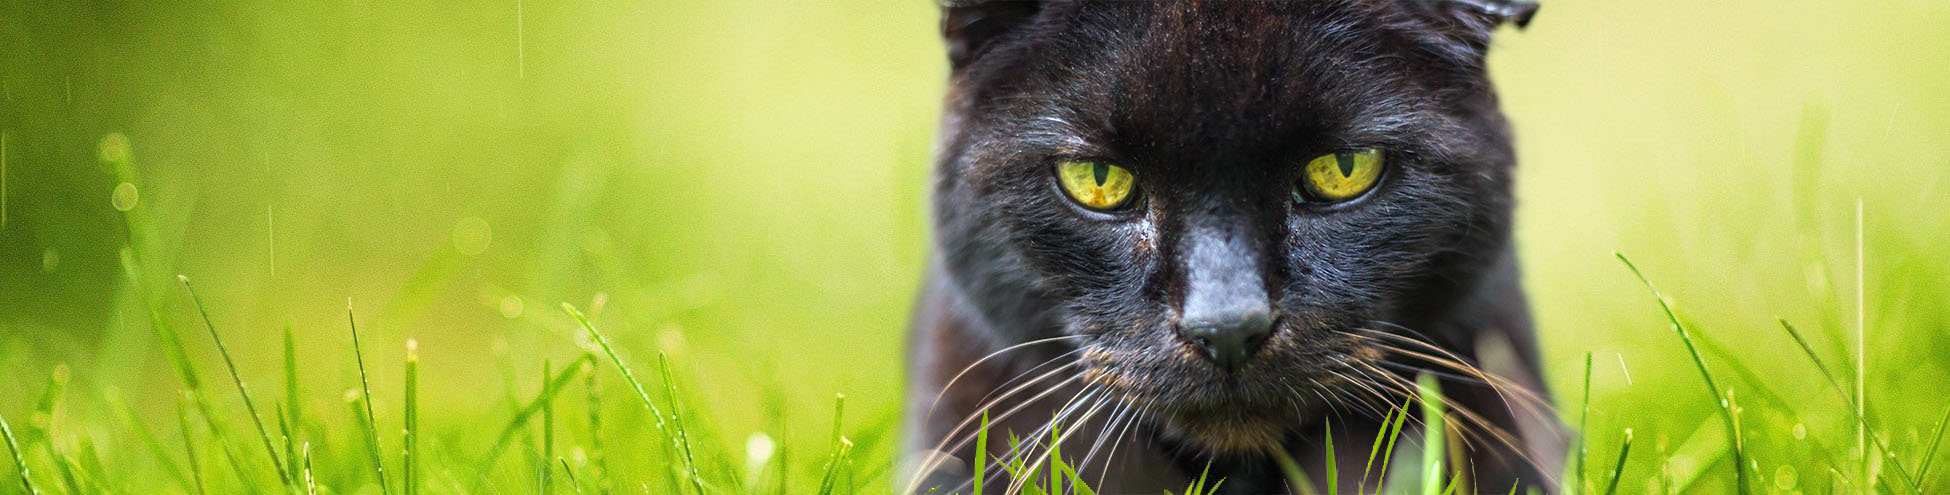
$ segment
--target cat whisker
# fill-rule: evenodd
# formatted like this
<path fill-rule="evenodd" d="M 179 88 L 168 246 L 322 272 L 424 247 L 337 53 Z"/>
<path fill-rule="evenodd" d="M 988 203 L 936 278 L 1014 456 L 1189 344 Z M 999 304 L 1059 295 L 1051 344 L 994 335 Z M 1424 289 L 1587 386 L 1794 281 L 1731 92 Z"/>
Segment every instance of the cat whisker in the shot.
<path fill-rule="evenodd" d="M 950 430 L 921 463 L 920 468 L 916 470 L 905 492 L 913 492 L 927 474 L 932 472 L 950 457 L 948 452 L 962 449 L 979 438 L 980 432 L 976 432 L 963 436 L 962 431 L 982 418 L 983 414 L 997 404 L 1018 394 L 1032 386 L 1066 370 L 1068 365 L 1053 370 L 1018 386 L 975 409 L 976 410 Z M 990 419 L 991 424 L 998 423 L 1011 417 L 1017 413 L 1071 384 L 1081 380 L 1083 375 L 1078 374 L 1062 380 L 1031 397 L 1018 403 L 1006 411 Z"/>
<path fill-rule="evenodd" d="M 1132 406 L 1129 402 L 1117 401 L 1116 405 L 1096 436 L 1091 448 L 1077 466 L 1080 470 L 1087 467 L 1107 441 L 1107 436 L 1114 427 Z"/>
<path fill-rule="evenodd" d="M 1015 386 L 1023 380 L 1037 373 L 1043 373 L 1050 365 L 1065 366 L 1071 366 L 1079 364 L 1069 358 L 1084 351 L 1082 347 L 1053 357 L 1023 371 L 996 386 L 978 402 L 990 400 L 1003 391 Z"/>
<path fill-rule="evenodd" d="M 931 416 L 948 390 L 949 390 L 965 375 L 987 361 L 1009 352 L 1035 345 L 1084 338 L 1088 337 L 1084 335 L 1067 335 L 1030 341 L 1010 346 L 993 352 L 971 363 L 965 367 L 944 384 L 928 408 L 928 414 Z"/>
<path fill-rule="evenodd" d="M 1385 399 L 1385 395 L 1373 389 L 1372 385 L 1368 384 L 1366 380 L 1356 380 L 1341 374 L 1338 372 L 1330 371 L 1330 373 L 1366 392 L 1375 397 Z M 1379 415 L 1380 411 L 1368 405 L 1368 412 Z M 1328 389 L 1334 392 L 1338 395 L 1344 393 L 1348 393 L 1338 388 Z M 1314 382 L 1318 388 L 1327 388 L 1316 380 Z M 1354 402 L 1366 405 L 1364 401 L 1356 400 Z M 1353 398 L 1357 397 L 1350 394 L 1348 397 Z"/>
<path fill-rule="evenodd" d="M 1098 478 L 1096 486 L 1103 487 L 1109 473 L 1116 468 L 1115 462 L 1117 454 L 1124 438 L 1128 433 L 1132 432 L 1145 413 L 1144 409 L 1133 403 L 1122 425 L 1117 427 L 1108 454 Z"/>
<path fill-rule="evenodd" d="M 986 468 L 984 473 L 976 473 L 986 479 L 990 476 L 989 471 L 1002 470 L 1019 459 L 1025 457 L 1039 445 L 1042 439 L 1054 428 L 1085 404 L 1095 401 L 1103 390 L 1096 387 L 1087 386 L 1068 400 L 1045 422 L 1027 437 L 1012 439 L 1017 440 L 1027 439 L 1027 443 L 1018 443 L 1002 455 L 996 457 L 996 461 Z"/>
<path fill-rule="evenodd" d="M 1087 410 L 1067 428 L 1054 434 L 1049 447 L 1044 449 L 1042 454 L 1036 460 L 1025 465 L 1025 470 L 1034 471 L 1039 469 L 1044 465 L 1062 442 L 1075 434 L 1078 429 L 1104 407 L 1107 400 L 1100 395 L 1093 405 Z M 1020 476 L 1012 482 L 1005 494 L 1017 494 L 1021 492 L 1030 477 L 1026 476 Z M 1048 434 L 1047 427 L 1038 435 Z M 1053 421 L 1048 427 L 1054 427 L 1057 423 Z"/>
<path fill-rule="evenodd" d="M 1493 440 L 1528 465 L 1533 468 L 1550 483 L 1555 484 L 1556 480 L 1541 463 L 1531 456 L 1527 450 L 1518 444 L 1519 440 L 1510 432 L 1495 425 L 1476 412 L 1442 395 L 1441 400 L 1443 406 L 1462 420 L 1454 423 L 1466 447 L 1471 446 L 1473 441 Z M 1363 365 L 1384 379 L 1384 382 L 1398 388 L 1399 392 L 1417 402 L 1424 401 L 1416 390 L 1418 386 L 1404 378 L 1364 363 Z M 1470 430 L 1472 425 L 1475 431 Z"/>
<path fill-rule="evenodd" d="M 1444 377 L 1463 382 L 1475 382 L 1491 388 L 1510 411 L 1521 411 L 1533 420 L 1548 424 L 1554 420 L 1555 408 L 1546 400 L 1526 386 L 1483 370 L 1450 351 L 1430 343 L 1391 333 L 1368 329 L 1358 329 L 1366 334 L 1341 333 L 1367 340 L 1379 349 L 1457 371 L 1474 379 L 1450 375 Z M 1441 375 L 1449 375 L 1439 371 L 1416 367 L 1403 363 L 1390 363 L 1395 366 L 1407 367 L 1411 370 Z M 1388 342 L 1400 342 L 1431 351 L 1440 355 L 1402 348 Z M 1512 396 L 1518 399 L 1518 407 L 1509 403 Z"/>
<path fill-rule="evenodd" d="M 1381 346 L 1385 350 L 1420 359 L 1476 377 L 1485 385 L 1495 388 L 1498 393 L 1513 392 L 1535 405 L 1554 411 L 1548 401 L 1542 398 L 1525 385 L 1483 370 L 1452 351 L 1425 340 L 1426 336 L 1400 325 L 1383 322 L 1377 322 L 1402 331 L 1422 336 L 1422 340 L 1394 333 L 1371 329 L 1357 328 L 1363 335 L 1340 333 L 1366 339 Z M 1424 349 L 1429 352 L 1419 352 L 1379 342 L 1379 338 Z"/>

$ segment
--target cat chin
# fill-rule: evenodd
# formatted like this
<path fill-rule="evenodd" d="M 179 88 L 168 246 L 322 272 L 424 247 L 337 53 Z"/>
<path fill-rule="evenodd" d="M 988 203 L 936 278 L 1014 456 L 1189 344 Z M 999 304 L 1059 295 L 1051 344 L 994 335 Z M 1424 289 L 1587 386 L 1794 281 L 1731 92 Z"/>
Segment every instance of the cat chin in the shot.
<path fill-rule="evenodd" d="M 1258 455 L 1279 448 L 1282 441 L 1288 434 L 1286 427 L 1292 419 L 1273 415 L 1254 415 L 1234 413 L 1209 414 L 1193 413 L 1168 416 L 1162 425 L 1164 434 L 1183 445 L 1211 455 L 1228 456 L 1241 455 L 1245 456 Z"/>

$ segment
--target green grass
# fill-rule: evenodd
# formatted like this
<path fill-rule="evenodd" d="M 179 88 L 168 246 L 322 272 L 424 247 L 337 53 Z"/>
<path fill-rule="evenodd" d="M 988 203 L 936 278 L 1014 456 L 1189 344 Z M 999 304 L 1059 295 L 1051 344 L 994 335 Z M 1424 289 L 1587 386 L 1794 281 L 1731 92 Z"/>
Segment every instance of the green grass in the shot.
<path fill-rule="evenodd" d="M 1714 380 L 1685 326 L 1679 320 L 1664 297 L 1627 257 L 1621 253 L 1614 254 L 1650 291 L 1671 324 L 1670 329 L 1676 333 L 1697 369 L 1708 392 L 1713 398 L 1711 402 L 1717 404 L 1728 435 L 1732 440 L 1730 450 L 1736 492 L 1742 494 L 1750 493 L 1747 465 L 1743 451 L 1744 447 L 1738 422 L 1733 409 L 1731 391 L 1724 394 Z"/>
<path fill-rule="evenodd" d="M 408 339 L 405 345 L 404 424 L 403 430 L 404 454 L 403 460 L 404 488 L 405 495 L 414 495 L 419 491 L 420 452 L 418 413 L 418 372 L 419 362 L 417 341 Z M 543 376 L 548 377 L 545 364 Z"/>
<path fill-rule="evenodd" d="M 9 437 L 0 493 L 534 493 L 545 475 L 556 493 L 883 493 L 897 483 L 905 327 L 929 252 L 926 194 L 945 69 L 934 2 L 655 2 L 596 0 L 455 7 L 441 2 L 164 2 L 135 9 L 104 2 L 49 0 L 0 4 L 0 347 L 0 423 Z M 1499 32 L 1488 64 L 1517 141 L 1517 246 L 1557 416 L 1580 429 L 1561 478 L 1576 493 L 1931 493 L 1950 490 L 1950 399 L 1925 392 L 1950 388 L 1950 262 L 1950 150 L 1939 131 L 1950 126 L 1950 43 L 1950 4 L 1650 0 L 1646 2 L 1549 2 L 1528 30 Z M 1396 403 L 1375 435 L 1332 431 L 1336 450 L 1370 450 L 1365 463 L 1337 462 L 1334 478 L 1389 495 L 1464 490 L 1433 475 L 1423 407 Z M 984 489 L 1090 486 L 1068 444 L 1061 454 L 979 459 L 985 469 L 1035 477 L 989 479 Z M 980 436 L 989 448 L 1082 433 L 1068 426 Z M 336 303 L 350 296 L 361 302 L 356 329 Z M 404 342 L 423 343 L 409 381 Z M 1630 253 L 1637 275 L 1611 255 Z M 1213 478 L 1181 492 L 1226 485 Z"/>
<path fill-rule="evenodd" d="M 291 487 L 291 479 L 283 464 L 251 396 L 247 385 L 238 372 L 236 365 L 201 300 L 197 295 L 187 276 L 179 275 L 178 278 L 194 303 L 217 349 L 242 401 L 263 446 L 273 469 L 277 474 L 281 483 L 287 487 Z M 70 482 L 71 488 L 75 484 Z"/>
<path fill-rule="evenodd" d="M 378 419 L 373 406 L 374 398 L 362 348 L 359 339 L 356 318 L 353 311 L 351 300 L 347 300 L 346 316 L 351 338 L 352 351 L 359 378 L 359 392 L 348 397 L 363 433 L 369 462 L 379 489 L 382 494 L 390 493 L 380 439 L 378 432 Z"/>
<path fill-rule="evenodd" d="M 13 462 L 14 471 L 24 491 L 31 494 L 39 493 L 32 483 L 29 469 L 21 454 L 19 443 L 16 439 L 10 424 L 4 419 L 4 415 L 0 415 L 0 437 L 4 437 L 5 442 Z"/>
<path fill-rule="evenodd" d="M 650 486 L 685 493 L 767 493 L 786 488 L 784 475 L 771 480 L 781 486 L 765 486 L 765 465 L 753 470 L 719 469 L 738 454 L 706 432 L 721 428 L 708 417 L 690 413 L 697 400 L 667 353 L 659 351 L 654 374 L 663 383 L 661 401 L 653 399 L 630 361 L 592 321 L 573 305 L 561 305 L 574 328 L 586 333 L 592 347 L 561 368 L 542 362 L 539 392 L 504 420 L 497 436 L 479 436 L 422 424 L 419 391 L 423 379 L 442 380 L 440 373 L 422 377 L 422 353 L 415 339 L 404 340 L 402 430 L 401 491 L 442 490 L 441 476 L 423 479 L 422 472 L 443 473 L 448 487 L 492 488 L 482 484 L 519 465 L 530 465 L 536 491 L 547 493 L 563 489 L 574 493 L 624 491 Z M 26 456 L 10 425 L 0 416 L 20 487 L 30 492 L 57 486 L 55 494 L 127 490 L 146 475 L 176 478 L 182 491 L 195 493 L 264 490 L 277 485 L 291 493 L 389 492 L 379 424 L 392 421 L 377 414 L 369 369 L 354 314 L 347 312 L 351 352 L 341 356 L 356 372 L 356 389 L 346 397 L 356 428 L 340 430 L 307 418 L 296 356 L 287 330 L 282 361 L 287 395 L 277 414 L 278 442 L 258 420 L 256 426 L 271 468 L 279 477 L 253 475 L 267 463 L 235 454 L 219 419 L 229 412 L 199 394 L 194 381 L 185 382 L 176 420 L 184 443 L 180 457 L 164 450 L 145 428 L 133 432 L 142 442 L 110 441 L 120 445 L 148 445 L 153 464 L 110 469 L 101 463 L 91 441 L 62 447 L 47 422 L 60 408 L 69 379 L 64 368 L 52 373 L 33 412 L 36 424 L 26 446 L 42 448 L 43 456 Z M 1468 459 L 1451 458 L 1452 418 L 1432 376 L 1422 375 L 1419 397 L 1389 410 L 1359 472 L 1363 492 L 1372 478 L 1382 492 L 1446 495 L 1462 487 L 1464 471 L 1448 469 Z M 1748 438 L 1785 435 L 1789 432 L 1746 427 L 1754 413 L 1708 369 L 1706 346 L 1641 269 L 1621 254 L 1617 258 L 1650 292 L 1711 398 L 1712 403 L 1724 434 L 1715 452 L 1729 461 L 1707 463 L 1727 472 L 1725 490 L 1744 493 L 1758 491 L 1749 460 L 1790 454 L 1751 450 Z M 1869 418 L 1857 416 L 1845 433 L 1861 427 L 1873 459 L 1866 470 L 1849 472 L 1849 459 L 1827 458 L 1835 487 L 1872 487 L 1880 493 L 1928 493 L 1929 477 L 1950 413 L 1939 416 L 1908 450 L 1897 451 Z M 823 444 L 781 445 L 778 449 L 824 451 L 822 456 L 794 456 L 818 464 L 816 484 L 803 487 L 817 493 L 884 493 L 892 488 L 886 457 L 857 458 L 855 436 L 885 437 L 888 423 L 867 424 L 865 433 L 852 433 L 845 419 L 846 397 L 835 396 L 828 437 Z M 1092 493 L 1071 459 L 1057 447 L 1070 431 L 1059 427 L 1047 429 L 1047 437 L 1023 439 L 1010 432 L 1010 446 L 1030 454 L 975 461 L 977 470 L 1002 461 L 1010 492 L 1034 494 Z M 602 389 L 594 369 L 598 349 L 638 400 L 649 436 L 604 441 Z M 1605 494 L 1628 492 L 1652 474 L 1629 470 L 1630 459 L 1672 455 L 1672 451 L 1633 451 L 1634 429 L 1625 428 L 1609 471 L 1599 480 Z M 557 416 L 556 398 L 579 377 L 586 389 L 585 438 L 557 438 L 570 416 Z M 189 293 L 232 380 L 242 413 L 257 416 L 246 382 L 201 301 Z M 1783 320 L 1780 327 L 1797 345 L 1807 365 L 1823 376 L 1839 401 L 1852 399 L 1807 338 Z M 535 415 L 540 415 L 541 445 L 510 464 L 500 456 Z M 594 468 L 600 444 L 639 453 L 618 466 L 600 468 L 604 476 L 578 476 Z M 1404 431 L 1422 432 L 1412 446 L 1418 457 L 1391 474 L 1391 460 Z M 1574 445 L 1574 492 L 1588 489 L 1583 461 L 1589 435 Z M 1211 493 L 1226 481 L 1202 474 L 1181 493 Z M 1354 474 L 1330 460 L 1324 471 L 1330 487 Z M 989 445 L 988 416 L 983 414 L 975 441 L 979 450 Z M 366 459 L 342 455 L 347 437 L 363 445 Z M 1764 399 L 1759 404 L 1786 406 L 1767 387 L 1748 392 Z M 335 453 L 320 466 L 312 440 L 320 440 Z M 230 464 L 234 477 L 206 477 L 213 464 Z M 1594 409 L 1587 387 L 1578 415 L 1583 425 Z M 1284 459 L 1289 478 L 1304 484 L 1302 470 Z M 1749 381 L 1755 375 L 1739 362 L 1723 362 Z M 157 420 L 127 412 L 126 424 L 141 425 Z M 1414 404 L 1421 404 L 1418 427 L 1406 428 Z M 428 435 L 444 455 L 422 451 Z M 1335 443 L 1331 425 L 1322 438 L 1330 450 Z M 1585 383 L 1591 382 L 1591 357 L 1585 355 Z M 178 460 L 188 467 L 189 477 L 174 473 Z M 1695 479 L 1677 483 L 1676 492 L 1697 485 Z M 305 430 L 322 437 L 297 440 Z M 204 452 L 227 452 L 222 458 L 208 458 Z M 559 455 L 558 443 L 576 455 Z"/>

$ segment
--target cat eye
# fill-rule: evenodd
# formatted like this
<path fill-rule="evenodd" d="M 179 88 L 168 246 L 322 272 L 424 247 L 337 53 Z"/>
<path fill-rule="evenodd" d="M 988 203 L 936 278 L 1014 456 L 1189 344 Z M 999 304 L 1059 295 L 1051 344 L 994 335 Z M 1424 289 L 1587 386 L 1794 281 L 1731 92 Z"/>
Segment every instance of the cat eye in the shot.
<path fill-rule="evenodd" d="M 1065 193 L 1078 203 L 1093 210 L 1104 211 L 1114 210 L 1128 203 L 1133 197 L 1135 182 L 1134 176 L 1124 168 L 1097 161 L 1063 161 L 1056 165 L 1056 173 L 1059 184 Z"/>
<path fill-rule="evenodd" d="M 1356 198 L 1374 187 L 1379 182 L 1385 161 L 1380 150 L 1371 148 L 1366 150 L 1328 154 L 1315 158 L 1307 163 L 1294 193 L 1303 201 L 1321 203 L 1341 202 Z"/>

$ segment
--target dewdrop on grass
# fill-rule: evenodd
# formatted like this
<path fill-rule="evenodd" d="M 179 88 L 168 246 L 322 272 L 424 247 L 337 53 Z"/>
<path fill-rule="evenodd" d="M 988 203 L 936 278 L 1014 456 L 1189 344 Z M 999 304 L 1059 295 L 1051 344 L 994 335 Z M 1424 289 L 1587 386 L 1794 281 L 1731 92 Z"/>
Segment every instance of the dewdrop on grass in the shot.
<path fill-rule="evenodd" d="M 776 452 L 776 443 L 770 436 L 763 432 L 753 432 L 748 437 L 746 443 L 747 465 L 749 470 L 756 471 L 766 465 Z"/>

